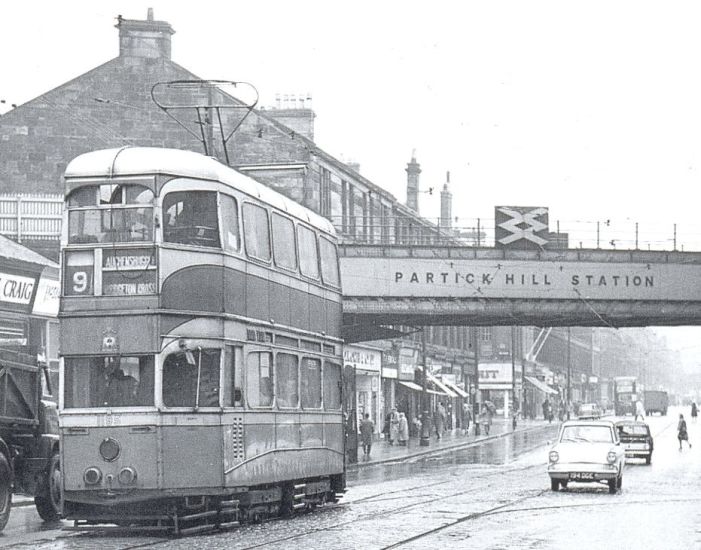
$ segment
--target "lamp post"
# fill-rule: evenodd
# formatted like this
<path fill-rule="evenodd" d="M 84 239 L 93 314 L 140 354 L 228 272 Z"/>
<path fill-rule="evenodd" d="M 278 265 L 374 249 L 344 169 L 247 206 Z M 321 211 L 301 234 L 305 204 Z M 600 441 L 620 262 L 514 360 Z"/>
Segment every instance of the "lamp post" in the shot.
<path fill-rule="evenodd" d="M 422 354 L 422 379 L 421 412 L 421 423 L 420 446 L 429 446 L 430 440 L 430 419 L 428 407 L 427 382 L 426 349 L 426 338 L 425 327 L 424 327 L 421 334 Z"/>
<path fill-rule="evenodd" d="M 475 366 L 475 389 L 473 403 L 473 414 L 475 429 L 475 436 L 480 436 L 480 425 L 479 421 L 480 405 L 481 400 L 480 396 L 479 381 L 479 357 L 477 327 L 473 327 L 471 331 L 472 333 L 472 343 Z"/>
<path fill-rule="evenodd" d="M 566 394 L 567 402 L 567 420 L 570 420 L 571 400 L 571 327 L 567 327 L 567 396 Z"/>

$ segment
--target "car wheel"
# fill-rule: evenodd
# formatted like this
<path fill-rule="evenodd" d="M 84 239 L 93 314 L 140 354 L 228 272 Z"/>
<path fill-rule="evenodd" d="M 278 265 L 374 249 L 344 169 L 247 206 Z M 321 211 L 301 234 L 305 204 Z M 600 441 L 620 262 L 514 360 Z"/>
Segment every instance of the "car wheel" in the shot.
<path fill-rule="evenodd" d="M 568 482 L 566 481 L 560 481 L 560 484 L 563 489 L 566 489 L 568 484 Z"/>
<path fill-rule="evenodd" d="M 557 479 L 551 479 L 551 490 L 554 491 L 558 491 L 560 483 Z"/>
<path fill-rule="evenodd" d="M 609 493 L 611 494 L 615 494 L 617 489 L 617 479 L 615 478 L 613 479 L 608 480 Z"/>

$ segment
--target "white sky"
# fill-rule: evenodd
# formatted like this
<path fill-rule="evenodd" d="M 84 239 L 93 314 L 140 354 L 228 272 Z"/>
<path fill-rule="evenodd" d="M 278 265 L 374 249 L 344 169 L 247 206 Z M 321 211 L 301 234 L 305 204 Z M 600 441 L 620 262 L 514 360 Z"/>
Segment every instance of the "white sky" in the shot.
<path fill-rule="evenodd" d="M 435 1 L 241 1 L 106 0 L 52 1 L 26 0 L 0 3 L 0 97 L 10 103 L 22 103 L 118 55 L 116 16 L 144 20 L 148 6 L 174 27 L 172 60 L 204 78 L 252 81 L 261 92 L 261 105 L 272 105 L 276 93 L 311 93 L 316 114 L 316 142 L 333 156 L 361 163 L 361 173 L 394 194 L 402 203 L 405 199 L 406 165 L 414 148 L 422 167 L 421 188 L 435 187 L 434 196 L 421 195 L 421 213 L 431 218 L 439 216 L 439 191 L 450 169 L 454 216 L 461 218 L 457 225 L 468 225 L 467 218 L 493 218 L 494 205 L 549 206 L 552 230 L 559 219 L 565 231 L 576 221 L 593 221 L 609 219 L 632 235 L 635 220 L 640 222 L 642 232 L 654 225 L 654 238 L 672 238 L 672 224 L 677 222 L 680 242 L 696 236 L 701 243 L 701 220 L 697 219 L 701 166 L 701 3 L 694 1 Z"/>

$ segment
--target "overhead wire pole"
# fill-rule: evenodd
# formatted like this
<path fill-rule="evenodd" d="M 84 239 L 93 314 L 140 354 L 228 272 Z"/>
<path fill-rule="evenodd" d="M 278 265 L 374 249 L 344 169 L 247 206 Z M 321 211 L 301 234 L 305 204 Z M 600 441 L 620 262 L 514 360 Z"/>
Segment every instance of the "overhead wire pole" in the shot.
<path fill-rule="evenodd" d="M 471 327 L 472 337 L 471 335 L 475 367 L 475 380 L 473 404 L 473 414 L 475 429 L 475 435 L 480 436 L 480 425 L 479 421 L 480 405 L 481 400 L 480 396 L 479 381 L 479 361 L 478 338 L 478 327 Z"/>

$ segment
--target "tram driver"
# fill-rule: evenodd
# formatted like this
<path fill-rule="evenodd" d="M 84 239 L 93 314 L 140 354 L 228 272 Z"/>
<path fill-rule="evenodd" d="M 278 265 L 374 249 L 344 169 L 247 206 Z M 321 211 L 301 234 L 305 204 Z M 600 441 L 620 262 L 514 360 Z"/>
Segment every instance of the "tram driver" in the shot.
<path fill-rule="evenodd" d="M 132 376 L 126 374 L 120 367 L 119 358 L 108 358 L 105 365 L 104 376 L 105 387 L 104 392 L 104 406 L 129 406 L 133 404 L 137 387 L 137 380 Z"/>

